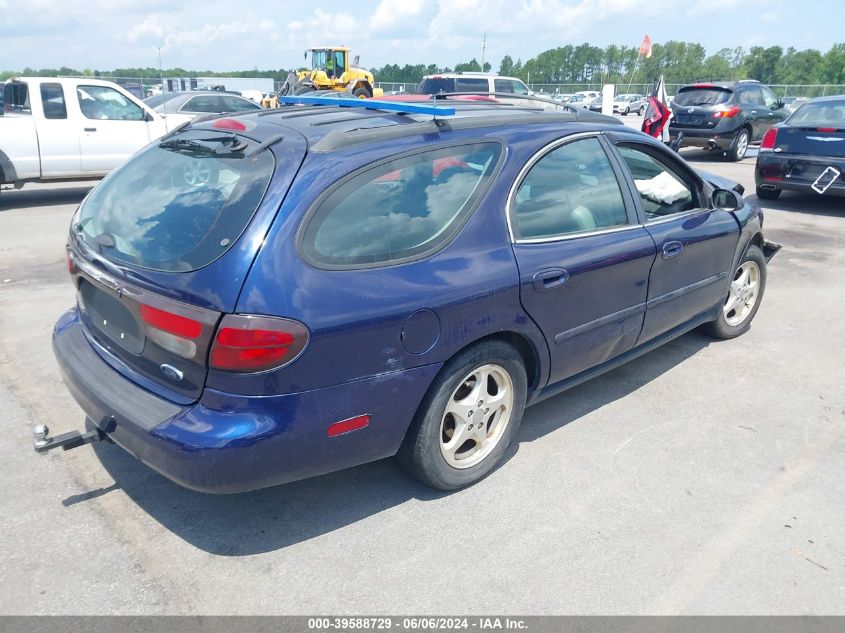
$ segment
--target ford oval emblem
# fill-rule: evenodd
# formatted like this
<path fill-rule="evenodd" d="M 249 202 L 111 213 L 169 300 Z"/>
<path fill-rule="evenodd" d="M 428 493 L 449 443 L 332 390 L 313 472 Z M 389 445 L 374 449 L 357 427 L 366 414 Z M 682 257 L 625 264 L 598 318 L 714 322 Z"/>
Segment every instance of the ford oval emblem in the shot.
<path fill-rule="evenodd" d="M 168 364 L 160 364 L 160 369 L 164 376 L 169 379 L 177 382 L 183 380 L 183 372 L 176 368 Z"/>

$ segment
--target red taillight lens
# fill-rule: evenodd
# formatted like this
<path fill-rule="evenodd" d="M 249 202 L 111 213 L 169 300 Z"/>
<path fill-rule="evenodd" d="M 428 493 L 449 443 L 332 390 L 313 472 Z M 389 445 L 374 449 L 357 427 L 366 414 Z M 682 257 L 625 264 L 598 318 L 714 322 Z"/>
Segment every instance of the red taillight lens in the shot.
<path fill-rule="evenodd" d="M 823 133 L 833 133 L 838 131 L 838 128 L 830 127 L 819 127 L 816 131 Z"/>
<path fill-rule="evenodd" d="M 140 316 L 145 323 L 162 331 L 181 337 L 191 339 L 195 339 L 199 337 L 202 331 L 202 324 L 192 319 L 166 311 L 158 309 L 148 305 L 140 304 Z"/>
<path fill-rule="evenodd" d="M 216 120 L 212 125 L 213 128 L 230 130 L 237 131 L 243 131 L 247 130 L 247 126 L 243 123 L 235 119 L 227 118 Z"/>
<path fill-rule="evenodd" d="M 69 251 L 66 255 L 66 261 L 67 269 L 69 274 L 73 274 L 75 271 L 75 263 Z"/>
<path fill-rule="evenodd" d="M 761 142 L 760 150 L 771 150 L 775 147 L 777 136 L 778 129 L 774 127 L 770 127 L 765 133 Z"/>
<path fill-rule="evenodd" d="M 741 108 L 738 106 L 732 106 L 732 107 L 725 109 L 717 111 L 713 114 L 713 118 L 732 118 L 736 116 L 741 112 Z"/>
<path fill-rule="evenodd" d="M 256 372 L 279 367 L 295 359 L 306 346 L 308 339 L 308 330 L 300 323 L 287 319 L 246 315 L 227 315 L 220 324 L 210 355 L 210 366 L 218 370 L 242 372 Z"/>

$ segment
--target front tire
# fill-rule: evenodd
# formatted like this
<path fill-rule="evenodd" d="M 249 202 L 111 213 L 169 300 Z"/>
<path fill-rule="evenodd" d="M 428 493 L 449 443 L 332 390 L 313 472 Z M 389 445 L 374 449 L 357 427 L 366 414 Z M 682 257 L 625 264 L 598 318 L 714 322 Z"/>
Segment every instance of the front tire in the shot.
<path fill-rule="evenodd" d="M 364 87 L 359 87 L 354 89 L 353 93 L 352 93 L 355 98 L 364 99 L 372 97 L 371 93 Z"/>
<path fill-rule="evenodd" d="M 643 116 L 644 114 L 646 109 L 645 106 L 641 106 L 639 110 L 639 116 Z"/>
<path fill-rule="evenodd" d="M 446 364 L 427 392 L 408 431 L 398 456 L 403 467 L 413 476 L 425 484 L 441 490 L 453 490 L 473 484 L 487 475 L 499 462 L 516 434 L 523 415 L 527 391 L 527 376 L 521 356 L 512 346 L 500 341 L 488 341 L 462 351 Z"/>
<path fill-rule="evenodd" d="M 767 272 L 765 256 L 758 246 L 752 245 L 748 249 L 734 273 L 727 296 L 724 301 L 718 318 L 705 325 L 705 331 L 715 338 L 726 339 L 737 337 L 748 330 L 760 306 L 765 289 Z"/>

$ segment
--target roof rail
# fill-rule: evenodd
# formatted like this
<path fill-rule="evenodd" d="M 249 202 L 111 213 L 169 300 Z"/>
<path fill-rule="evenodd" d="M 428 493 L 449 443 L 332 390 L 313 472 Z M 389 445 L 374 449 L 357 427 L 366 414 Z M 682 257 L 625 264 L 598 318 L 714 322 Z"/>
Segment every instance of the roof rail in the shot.
<path fill-rule="evenodd" d="M 354 97 L 337 97 L 301 95 L 299 96 L 283 96 L 278 99 L 280 103 L 295 105 L 328 105 L 376 110 L 410 114 L 425 114 L 435 116 L 451 116 L 455 114 L 455 108 L 435 105 L 426 105 L 403 102 L 391 102 L 374 99 L 361 99 Z"/>

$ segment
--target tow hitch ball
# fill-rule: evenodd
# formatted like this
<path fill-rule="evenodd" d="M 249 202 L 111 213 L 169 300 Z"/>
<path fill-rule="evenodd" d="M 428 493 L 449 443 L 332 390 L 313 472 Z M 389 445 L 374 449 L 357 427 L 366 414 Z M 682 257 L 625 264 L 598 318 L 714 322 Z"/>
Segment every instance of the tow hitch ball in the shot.
<path fill-rule="evenodd" d="M 69 450 L 87 444 L 108 440 L 108 435 L 98 428 L 82 433 L 75 431 L 64 433 L 54 437 L 49 437 L 49 428 L 45 425 L 41 424 L 33 427 L 32 431 L 34 448 L 37 453 L 43 454 L 49 451 L 60 447 L 64 450 Z"/>

